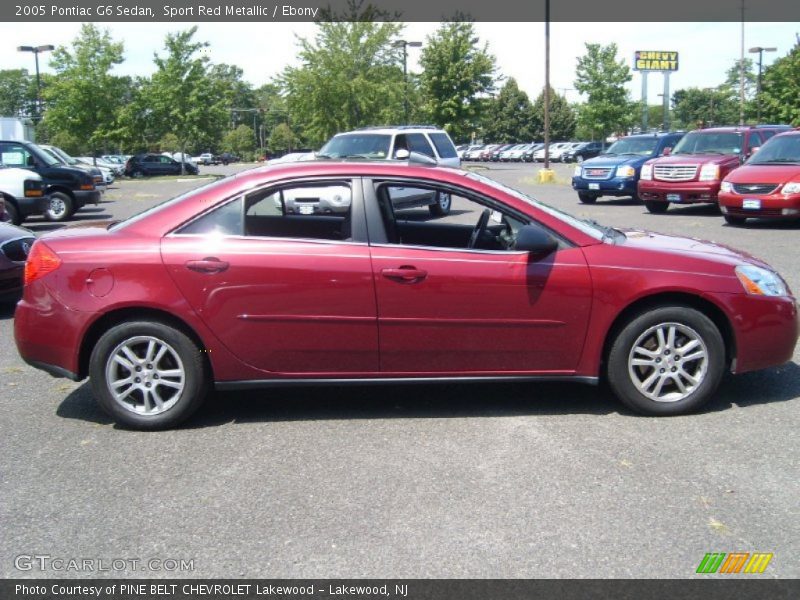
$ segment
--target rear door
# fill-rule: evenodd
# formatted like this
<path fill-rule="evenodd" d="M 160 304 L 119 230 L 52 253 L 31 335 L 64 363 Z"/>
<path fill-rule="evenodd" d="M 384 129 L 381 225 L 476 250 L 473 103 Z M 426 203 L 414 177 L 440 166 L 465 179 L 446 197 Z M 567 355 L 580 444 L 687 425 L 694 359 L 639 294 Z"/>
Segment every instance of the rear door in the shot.
<path fill-rule="evenodd" d="M 362 207 L 360 180 L 344 179 L 308 181 L 261 189 L 229 201 L 162 239 L 162 255 L 166 266 L 189 303 L 226 347 L 245 363 L 266 373 L 287 376 L 342 376 L 375 373 L 378 369 L 377 313 L 369 250 Z M 334 186 L 351 198 L 350 210 L 334 213 L 288 213 L 283 197 L 319 198 L 315 206 L 322 206 Z"/>

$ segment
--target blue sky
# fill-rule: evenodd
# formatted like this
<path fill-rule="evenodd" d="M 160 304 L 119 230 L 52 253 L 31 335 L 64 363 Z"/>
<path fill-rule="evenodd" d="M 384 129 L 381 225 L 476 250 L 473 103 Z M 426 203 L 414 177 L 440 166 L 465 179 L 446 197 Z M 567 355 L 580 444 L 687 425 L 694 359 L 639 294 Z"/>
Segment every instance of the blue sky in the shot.
<path fill-rule="evenodd" d="M 741 23 L 552 23 L 551 28 L 551 85 L 573 101 L 580 99 L 573 85 L 576 60 L 583 52 L 585 42 L 618 43 L 620 57 L 631 65 L 635 50 L 667 50 L 680 52 L 680 70 L 671 76 L 671 91 L 685 87 L 709 87 L 721 83 L 725 71 L 739 58 Z M 235 64 L 243 68 L 247 80 L 257 85 L 267 82 L 285 66 L 296 62 L 296 36 L 313 36 L 315 26 L 310 23 L 200 23 L 197 38 L 210 42 L 210 56 L 213 61 Z M 476 23 L 476 29 L 482 42 L 487 42 L 503 75 L 516 78 L 522 88 L 533 98 L 538 94 L 544 84 L 544 25 L 540 23 Z M 17 45 L 67 44 L 75 37 L 80 27 L 80 23 L 0 23 L 0 69 L 27 68 L 33 72 L 33 55 L 15 51 Z M 153 69 L 153 51 L 160 51 L 165 33 L 190 27 L 194 23 L 102 23 L 98 26 L 110 29 L 114 38 L 125 43 L 126 62 L 118 70 L 124 74 L 149 74 Z M 786 53 L 794 46 L 800 23 L 746 23 L 745 28 L 745 51 L 752 46 L 776 46 L 778 51 L 764 56 L 765 66 Z M 422 41 L 436 29 L 437 23 L 411 23 L 406 25 L 405 39 Z M 662 78 L 658 73 L 649 77 L 649 102 L 655 104 L 661 103 L 657 95 L 662 91 Z M 641 94 L 641 78 L 635 73 L 630 88 L 632 97 L 638 100 Z M 411 48 L 409 52 L 409 69 L 415 70 L 419 50 Z M 46 55 L 42 55 L 42 71 L 49 71 Z"/>

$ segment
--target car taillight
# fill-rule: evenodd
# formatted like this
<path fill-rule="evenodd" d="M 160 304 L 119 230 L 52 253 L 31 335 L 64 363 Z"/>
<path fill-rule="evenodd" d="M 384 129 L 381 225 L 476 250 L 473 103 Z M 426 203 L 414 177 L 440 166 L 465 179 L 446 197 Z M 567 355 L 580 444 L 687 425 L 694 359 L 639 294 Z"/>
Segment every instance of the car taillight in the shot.
<path fill-rule="evenodd" d="M 29 253 L 24 270 L 24 285 L 28 285 L 38 279 L 57 269 L 61 264 L 61 260 L 56 253 L 41 241 L 37 241 L 33 245 Z"/>

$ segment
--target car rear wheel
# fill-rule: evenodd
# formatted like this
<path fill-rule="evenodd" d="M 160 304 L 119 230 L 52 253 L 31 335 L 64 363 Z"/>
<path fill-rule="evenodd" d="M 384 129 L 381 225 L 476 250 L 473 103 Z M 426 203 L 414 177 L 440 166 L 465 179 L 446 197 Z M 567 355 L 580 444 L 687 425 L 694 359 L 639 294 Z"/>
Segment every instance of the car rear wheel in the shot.
<path fill-rule="evenodd" d="M 578 195 L 580 202 L 586 204 L 593 204 L 597 201 L 597 196 L 593 194 L 584 193 L 579 191 Z"/>
<path fill-rule="evenodd" d="M 50 200 L 48 208 L 45 214 L 46 220 L 54 222 L 61 222 L 70 218 L 75 213 L 75 208 L 73 200 L 68 194 L 61 192 L 54 192 L 50 194 Z"/>
<path fill-rule="evenodd" d="M 645 201 L 644 203 L 647 210 L 652 214 L 662 214 L 666 212 L 669 208 L 669 202 L 651 201 Z"/>
<path fill-rule="evenodd" d="M 120 424 L 131 428 L 145 430 L 163 429 L 175 426 L 187 419 L 200 407 L 208 394 L 209 384 L 208 371 L 199 347 L 184 333 L 164 323 L 153 321 L 136 321 L 119 324 L 111 328 L 99 339 L 91 355 L 89 371 L 93 393 L 99 405 Z"/>
<path fill-rule="evenodd" d="M 631 409 L 642 414 L 655 416 L 684 414 L 698 409 L 710 399 L 720 383 L 724 370 L 726 358 L 723 338 L 715 324 L 705 314 L 686 306 L 664 306 L 640 314 L 629 321 L 619 332 L 612 344 L 608 358 L 607 371 L 609 384 L 618 398 Z"/>
<path fill-rule="evenodd" d="M 746 222 L 746 218 L 742 217 L 727 215 L 723 215 L 726 222 L 727 223 L 734 226 L 743 226 Z"/>
<path fill-rule="evenodd" d="M 449 193 L 438 192 L 436 202 L 433 204 L 429 205 L 429 212 L 435 216 L 442 216 L 447 215 L 450 211 L 452 198 Z"/>

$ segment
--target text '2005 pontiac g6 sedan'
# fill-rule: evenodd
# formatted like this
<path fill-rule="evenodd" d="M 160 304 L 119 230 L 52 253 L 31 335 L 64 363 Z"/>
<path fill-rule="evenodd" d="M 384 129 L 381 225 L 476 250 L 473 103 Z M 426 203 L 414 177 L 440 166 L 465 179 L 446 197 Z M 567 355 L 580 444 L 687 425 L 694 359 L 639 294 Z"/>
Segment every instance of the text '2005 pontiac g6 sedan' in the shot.
<path fill-rule="evenodd" d="M 796 303 L 783 279 L 762 260 L 714 243 L 641 231 L 613 229 L 576 218 L 475 173 L 406 163 L 317 161 L 259 168 L 209 184 L 119 223 L 65 228 L 36 240 L 26 265 L 24 296 L 16 311 L 15 337 L 24 360 L 54 375 L 80 380 L 89 376 L 96 401 L 120 423 L 132 428 L 155 429 L 176 426 L 199 407 L 211 390 L 290 385 L 446 381 L 570 380 L 593 383 L 605 377 L 620 400 L 643 415 L 676 415 L 696 410 L 711 398 L 726 370 L 737 374 L 789 362 L 799 334 Z M 396 201 L 410 190 L 450 196 L 451 210 L 443 215 Z M 338 210 L 325 210 L 332 197 Z"/>

